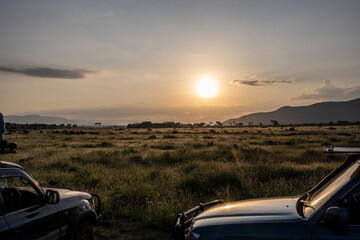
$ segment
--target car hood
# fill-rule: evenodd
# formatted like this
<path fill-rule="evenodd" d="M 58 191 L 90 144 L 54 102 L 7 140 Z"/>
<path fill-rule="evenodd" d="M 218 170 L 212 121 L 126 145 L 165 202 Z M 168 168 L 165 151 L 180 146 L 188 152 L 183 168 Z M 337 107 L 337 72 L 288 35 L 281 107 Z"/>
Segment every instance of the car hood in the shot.
<path fill-rule="evenodd" d="M 199 225 L 214 225 L 230 223 L 233 224 L 245 222 L 254 222 L 287 221 L 296 220 L 302 218 L 298 213 L 296 207 L 299 197 L 286 197 L 284 198 L 274 198 L 260 199 L 248 200 L 226 203 L 212 208 L 200 214 L 193 219 L 194 224 Z"/>
<path fill-rule="evenodd" d="M 75 191 L 67 188 L 53 187 L 44 187 L 44 189 L 45 191 L 49 189 L 50 190 L 57 191 L 59 193 L 60 197 L 60 199 L 63 198 L 67 198 L 71 197 L 71 198 L 75 197 L 78 198 L 82 198 L 89 199 L 91 195 L 85 192 Z"/>
<path fill-rule="evenodd" d="M 59 210 L 68 209 L 84 204 L 89 204 L 88 199 L 91 199 L 91 195 L 89 193 L 77 191 L 74 191 L 70 189 L 55 187 L 57 188 L 47 187 L 42 189 L 46 190 L 45 191 L 49 189 L 52 190 L 59 192 L 60 200 L 58 205 L 57 203 L 57 207 Z"/>

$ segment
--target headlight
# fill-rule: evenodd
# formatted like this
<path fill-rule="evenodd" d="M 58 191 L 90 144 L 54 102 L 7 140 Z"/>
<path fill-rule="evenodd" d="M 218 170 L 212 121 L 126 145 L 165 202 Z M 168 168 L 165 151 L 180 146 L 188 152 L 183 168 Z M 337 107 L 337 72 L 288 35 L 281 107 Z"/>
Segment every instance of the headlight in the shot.
<path fill-rule="evenodd" d="M 196 233 L 191 231 L 188 236 L 187 239 L 188 240 L 196 240 L 200 239 L 200 234 Z"/>

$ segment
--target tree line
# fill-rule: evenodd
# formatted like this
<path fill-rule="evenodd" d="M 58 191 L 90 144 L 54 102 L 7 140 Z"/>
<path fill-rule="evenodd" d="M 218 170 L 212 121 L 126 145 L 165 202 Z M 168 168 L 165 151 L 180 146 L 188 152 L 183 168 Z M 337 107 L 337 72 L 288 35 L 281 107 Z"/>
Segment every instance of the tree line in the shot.
<path fill-rule="evenodd" d="M 138 123 L 137 122 L 129 124 L 125 127 L 131 129 L 132 128 L 191 128 L 214 127 L 223 127 L 223 123 L 219 121 L 206 123 L 205 122 L 193 123 L 185 123 L 169 121 L 169 122 L 154 123 L 150 121 L 146 121 Z M 79 126 L 76 124 L 29 124 L 9 123 L 5 123 L 5 127 L 7 130 L 26 129 L 67 129 L 82 128 L 85 126 Z M 295 124 L 282 124 L 275 120 L 271 120 L 271 125 L 264 125 L 260 123 L 256 125 L 251 122 L 247 125 L 251 127 L 260 126 L 260 127 L 264 126 L 339 126 L 356 125 L 360 125 L 360 121 L 353 122 L 343 121 L 332 122 L 324 123 L 317 123 Z M 227 127 L 240 127 L 247 126 L 242 123 L 234 123 L 230 122 Z M 101 122 L 94 125 L 100 127 Z M 117 126 L 111 126 L 111 128 L 120 128 Z"/>

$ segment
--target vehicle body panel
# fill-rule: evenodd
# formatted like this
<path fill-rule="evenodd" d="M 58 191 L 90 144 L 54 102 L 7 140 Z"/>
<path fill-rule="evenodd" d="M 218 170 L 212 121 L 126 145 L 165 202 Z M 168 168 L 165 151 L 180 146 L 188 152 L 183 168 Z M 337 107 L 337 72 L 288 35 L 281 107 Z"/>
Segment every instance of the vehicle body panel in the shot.
<path fill-rule="evenodd" d="M 86 220 L 95 225 L 99 222 L 99 216 L 96 212 L 94 208 L 90 203 L 91 195 L 88 193 L 83 192 L 75 191 L 65 188 L 59 188 L 45 187 L 44 190 L 55 190 L 59 192 L 60 198 L 59 203 L 55 205 L 59 213 L 59 223 L 61 230 L 61 236 L 72 234 L 81 221 L 86 219 Z"/>
<path fill-rule="evenodd" d="M 309 239 L 311 232 L 312 228 L 308 222 L 303 220 L 298 220 L 296 221 L 262 222 L 258 222 L 237 224 L 228 224 L 216 226 L 204 226 L 202 229 L 196 228 L 192 231 L 201 233 L 201 239 L 209 239 L 213 240 L 218 239 L 245 239 L 260 240 L 289 239 Z"/>
<path fill-rule="evenodd" d="M 210 222 L 214 220 L 221 222 L 223 221 L 228 222 L 228 221 L 233 222 L 233 221 L 241 223 L 242 222 L 274 221 L 289 220 L 296 220 L 302 218 L 296 210 L 296 205 L 300 197 L 287 197 L 285 198 L 280 198 L 258 199 L 247 200 L 228 203 L 217 206 L 206 211 L 193 219 L 194 225 L 200 220 L 203 220 L 200 222 Z"/>
<path fill-rule="evenodd" d="M 35 206 L 26 209 L 22 209 L 18 211 L 10 213 L 4 216 L 8 224 L 10 229 L 10 239 L 27 239 L 29 240 L 42 238 L 45 239 L 56 239 L 60 238 L 60 231 L 58 217 L 58 211 L 54 205 L 46 204 L 43 204 Z"/>
<path fill-rule="evenodd" d="M 5 220 L 6 219 L 2 216 L 0 216 L 0 239 L 9 239 L 9 227 Z"/>
<path fill-rule="evenodd" d="M 307 226 L 311 223 L 304 220 L 296 211 L 296 205 L 300 197 L 287 197 L 283 198 L 255 199 L 228 203 L 216 206 L 206 211 L 194 218 L 192 231 L 201 233 L 202 238 L 207 239 L 265 239 L 275 239 L 279 237 L 287 237 L 287 239 L 298 239 L 299 236 L 306 238 L 311 234 L 311 227 Z M 292 231 L 293 237 L 287 234 Z M 298 231 L 300 224 L 302 230 Z"/>

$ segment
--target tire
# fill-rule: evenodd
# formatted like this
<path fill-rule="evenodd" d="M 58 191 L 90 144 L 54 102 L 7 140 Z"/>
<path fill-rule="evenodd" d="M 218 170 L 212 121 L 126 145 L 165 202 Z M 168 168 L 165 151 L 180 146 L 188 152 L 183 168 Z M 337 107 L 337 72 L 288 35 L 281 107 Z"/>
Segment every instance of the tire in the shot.
<path fill-rule="evenodd" d="M 85 221 L 81 223 L 80 224 L 80 225 L 76 232 L 74 240 L 94 240 L 93 229 L 92 225 L 89 222 Z"/>

